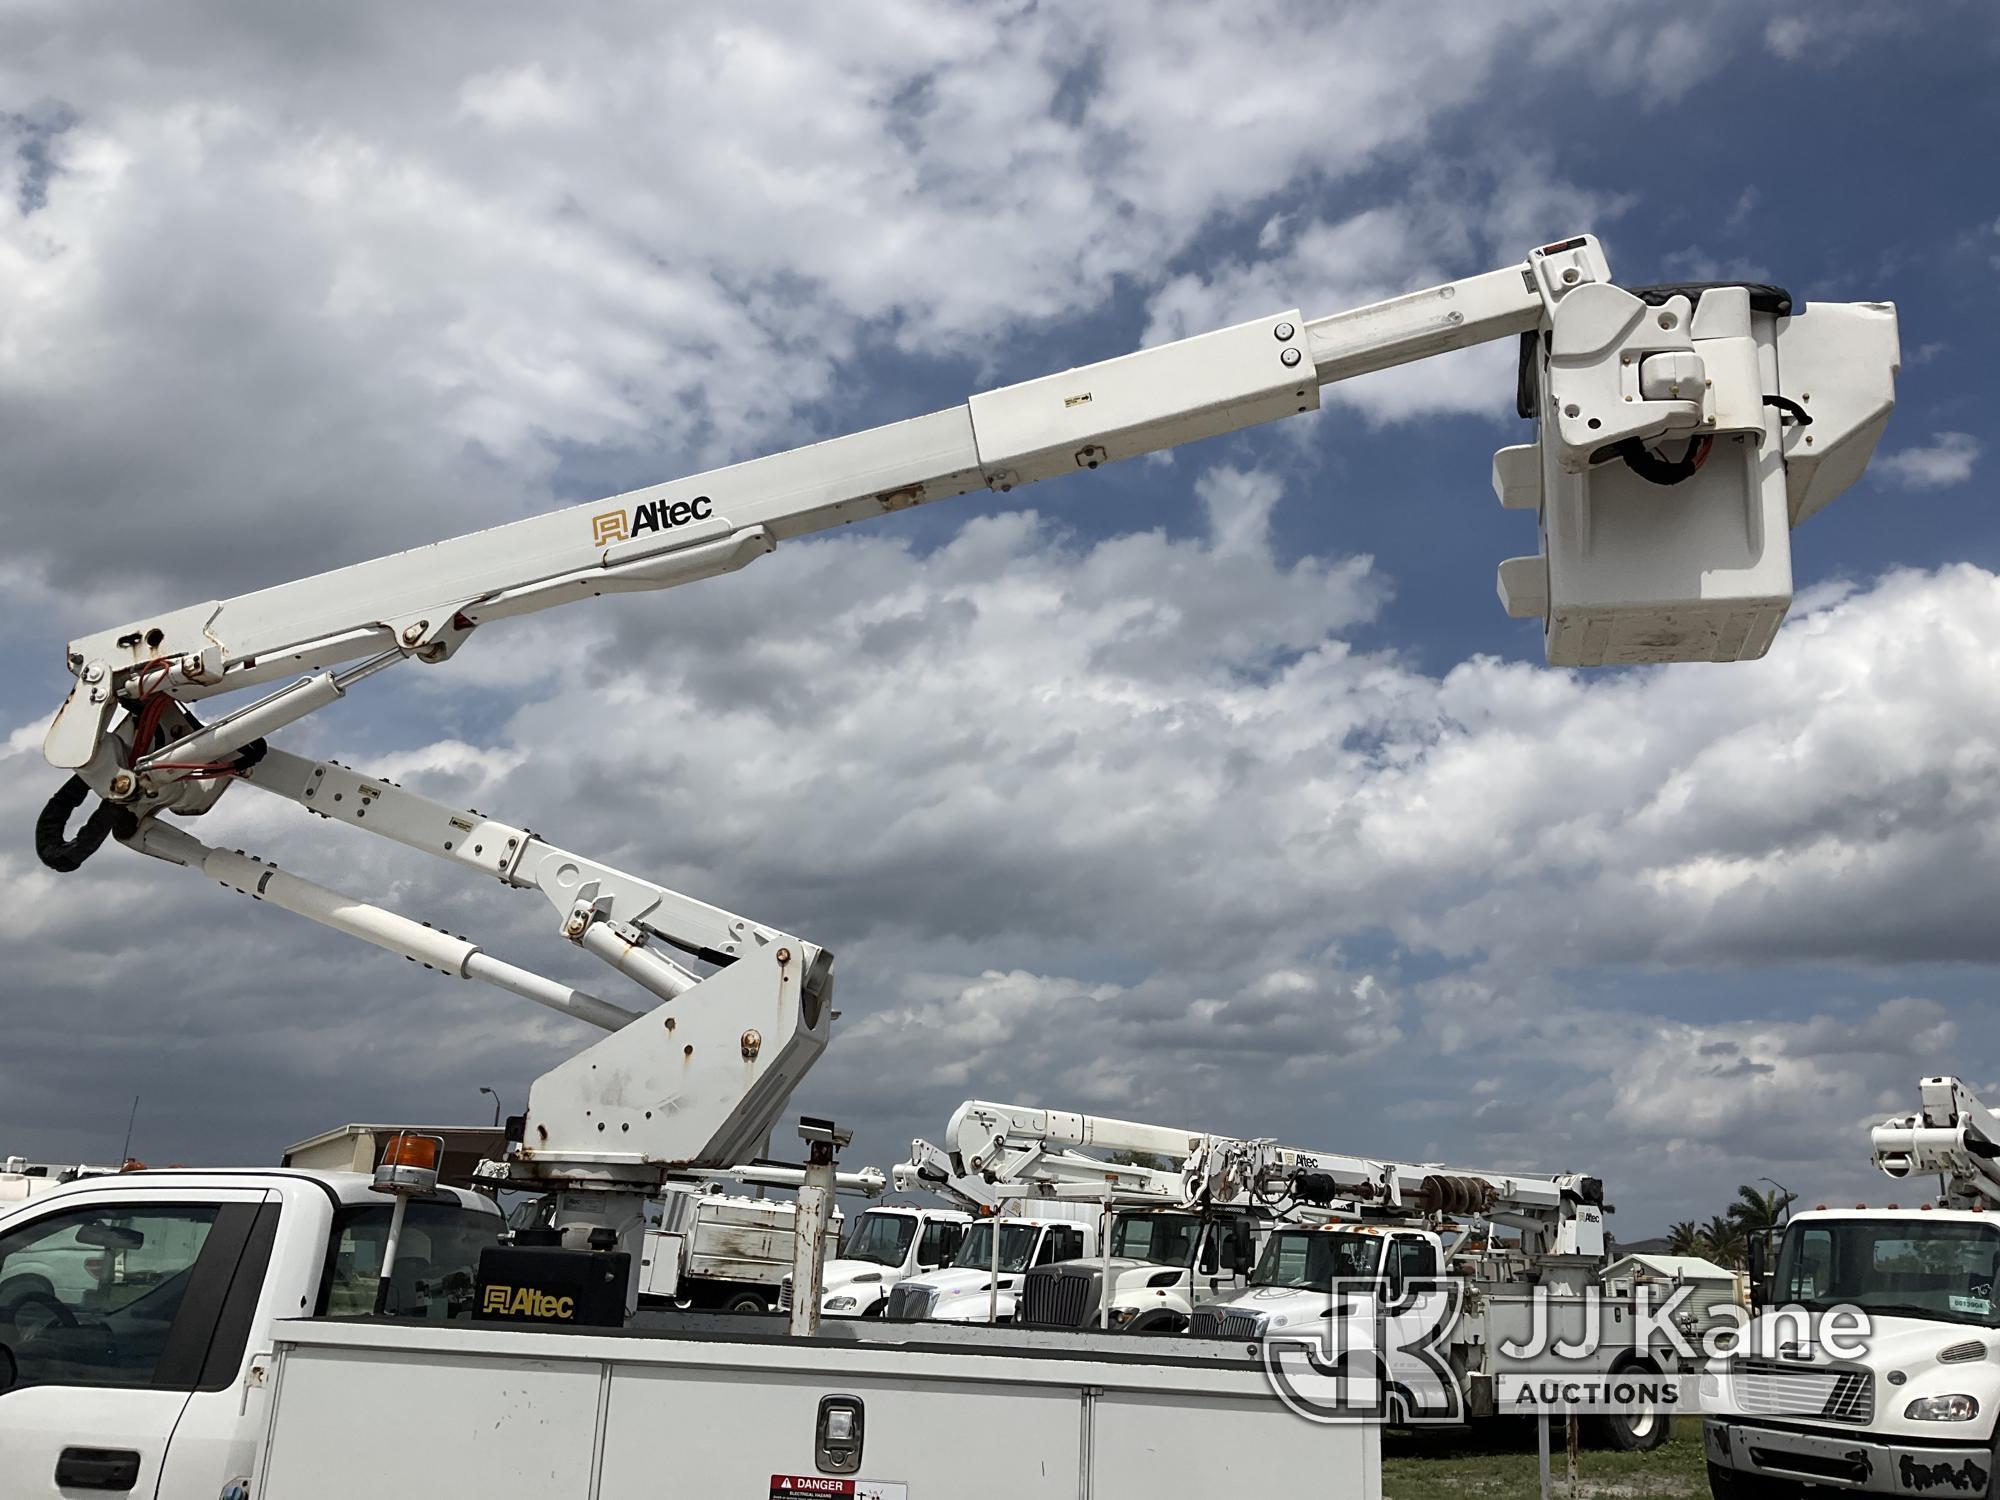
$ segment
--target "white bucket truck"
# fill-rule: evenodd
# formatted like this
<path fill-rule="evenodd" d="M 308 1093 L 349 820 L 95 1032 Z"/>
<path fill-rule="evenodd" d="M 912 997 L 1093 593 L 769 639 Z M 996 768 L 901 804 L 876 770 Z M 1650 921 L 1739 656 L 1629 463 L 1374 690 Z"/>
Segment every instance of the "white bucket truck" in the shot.
<path fill-rule="evenodd" d="M 45 758 L 68 775 L 35 824 L 36 853 L 52 870 L 75 871 L 108 841 L 459 980 L 480 981 L 609 1033 L 537 1079 L 495 1187 L 555 1194 L 556 1245 L 485 1248 L 472 1281 L 434 1280 L 427 1305 L 471 1306 L 475 1322 L 313 1320 L 314 1286 L 293 1276 L 252 1286 L 241 1358 L 210 1361 L 217 1287 L 235 1288 L 244 1257 L 207 1259 L 111 1305 L 72 1305 L 49 1293 L 33 1341 L 0 1326 L 0 1442 L 13 1492 L 30 1497 L 113 1487 L 213 1500 L 256 1446 L 256 1500 L 309 1500 L 399 1488 L 500 1500 L 554 1494 L 920 1493 L 1137 1495 L 1379 1490 L 1372 1429 L 1300 1423 L 1267 1396 L 1259 1370 L 1192 1347 L 1115 1359 L 1088 1334 L 1035 1358 L 990 1341 L 1021 1330 L 944 1329 L 963 1349 L 886 1348 L 914 1326 L 869 1322 L 882 1348 L 716 1334 L 635 1338 L 587 1330 L 637 1310 L 649 1202 L 669 1179 L 750 1159 L 831 1036 L 833 955 L 825 947 L 557 845 L 525 828 L 269 742 L 386 669 L 448 664 L 473 634 L 506 619 L 605 594 L 677 587 L 748 567 L 788 539 L 984 489 L 1001 492 L 1315 409 L 1323 384 L 1499 339 L 1521 348 L 1517 405 L 1536 437 L 1495 457 L 1498 498 L 1537 517 L 1540 550 L 1502 564 L 1499 587 L 1508 613 L 1541 621 L 1547 657 L 1562 665 L 1739 660 L 1763 655 L 1792 597 L 1789 532 L 1860 477 L 1893 404 L 1896 316 L 1885 303 L 1795 307 L 1780 291 L 1736 285 L 1620 289 L 1595 238 L 1576 235 L 1494 271 L 1311 320 L 1295 309 L 998 389 L 930 414 L 226 598 L 148 614 L 72 640 L 64 659 L 74 683 L 45 736 Z M 238 786 L 258 790 L 352 834 L 379 836 L 545 901 L 560 938 L 638 987 L 624 1004 L 494 956 L 479 944 L 194 835 Z M 837 1130 L 815 1121 L 797 1234 L 795 1333 L 815 1332 Z M 199 1188 L 238 1244 L 288 1219 L 276 1177 Z M 0 1222 L 0 1253 L 88 1194 L 129 1188 L 76 1183 Z M 145 1228 L 92 1217 L 64 1228 L 116 1259 Z M 234 935 L 221 910 L 164 936 L 184 955 Z M 969 1479 L 959 1433 L 998 1422 L 1011 1438 Z M 147 1214 L 184 1202 L 162 1177 L 137 1175 Z M 324 1224 L 300 1213 L 312 1259 L 328 1261 Z M 106 932 L 146 915 L 141 904 L 94 913 Z M 929 1264 L 941 1264 L 958 1224 L 941 1215 Z M 122 885 L 83 886 L 86 900 L 123 900 Z"/>
<path fill-rule="evenodd" d="M 1996 1417 L 2000 1417 L 2000 1302 L 1994 1288 L 2000 1269 L 2000 1120 L 1955 1076 L 1922 1079 L 1920 1110 L 1875 1126 L 1871 1140 L 1875 1164 L 1898 1181 L 1936 1177 L 1938 1196 L 1886 1207 L 1820 1208 L 1794 1215 L 1786 1226 L 1747 1346 L 1721 1363 L 1704 1429 L 1711 1486 L 1718 1500 L 1796 1492 L 1804 1486 L 1882 1494 L 1981 1497 L 1996 1493 Z"/>

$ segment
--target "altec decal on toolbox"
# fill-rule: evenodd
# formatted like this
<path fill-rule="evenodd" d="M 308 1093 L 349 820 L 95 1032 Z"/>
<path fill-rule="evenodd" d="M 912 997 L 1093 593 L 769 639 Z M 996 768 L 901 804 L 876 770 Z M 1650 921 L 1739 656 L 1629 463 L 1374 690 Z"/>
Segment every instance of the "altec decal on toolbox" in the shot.
<path fill-rule="evenodd" d="M 601 545 L 623 541 L 651 532 L 670 530 L 696 522 L 710 520 L 714 514 L 712 497 L 701 495 L 689 500 L 674 501 L 656 500 L 635 506 L 629 514 L 621 509 L 598 513 L 592 517 L 593 545 Z"/>
<path fill-rule="evenodd" d="M 484 1288 L 482 1310 L 487 1315 L 523 1315 L 540 1318 L 570 1319 L 574 1317 L 574 1299 L 567 1296 L 558 1296 L 530 1287 L 513 1287 L 502 1284 L 494 1284 Z"/>
<path fill-rule="evenodd" d="M 772 1475 L 770 1479 L 769 1500 L 797 1500 L 801 1497 L 849 1497 L 853 1500 L 907 1500 L 907 1483 L 899 1481 L 879 1481 L 864 1479 L 833 1478 L 819 1475 Z"/>

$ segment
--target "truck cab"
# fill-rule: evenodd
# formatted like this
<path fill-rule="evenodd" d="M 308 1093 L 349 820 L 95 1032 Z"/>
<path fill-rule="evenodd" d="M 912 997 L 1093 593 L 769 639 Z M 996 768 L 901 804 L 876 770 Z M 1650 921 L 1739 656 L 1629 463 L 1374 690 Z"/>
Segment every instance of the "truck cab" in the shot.
<path fill-rule="evenodd" d="M 1703 1428 L 1712 1489 L 1718 1497 L 1765 1493 L 1776 1480 L 1867 1492 L 1986 1495 L 1994 1492 L 1996 1417 L 2000 1412 L 2000 1305 L 1993 1293 L 2000 1262 L 2000 1216 L 1984 1211 L 1926 1207 L 1815 1211 L 1795 1215 L 1779 1244 L 1767 1299 L 1753 1322 L 1747 1349 L 1719 1364 Z M 1854 1314 L 1831 1318 L 1834 1308 L 1853 1309 L 1867 1325 L 1856 1333 Z"/>
<path fill-rule="evenodd" d="M 1264 1238 L 1261 1221 L 1240 1212 L 1205 1216 L 1191 1212 L 1145 1209 L 1120 1213 L 1114 1221 L 1108 1257 L 1080 1259 L 1033 1269 L 1024 1277 L 1020 1295 L 1019 1321 L 1030 1326 L 1094 1328 L 1099 1324 L 1100 1301 L 1108 1302 L 1108 1328 L 1128 1332 L 1183 1333 L 1190 1327 L 1194 1303 L 1233 1287 L 1252 1266 Z"/>
<path fill-rule="evenodd" d="M 891 1290 L 904 1279 L 949 1265 L 972 1218 L 962 1210 L 907 1206 L 873 1206 L 852 1220 L 839 1248 L 839 1255 L 825 1261 L 821 1315 L 837 1317 L 877 1317 L 885 1315 Z M 780 1286 L 780 1307 L 790 1309 L 793 1281 L 788 1274 Z"/>
<path fill-rule="evenodd" d="M 412 1201 L 389 1286 L 379 1280 L 392 1205 L 362 1174 L 169 1169 L 87 1178 L 43 1192 L 0 1218 L 0 1466 L 9 1500 L 70 1496 L 87 1489 L 114 1489 L 172 1500 L 213 1500 L 231 1482 L 251 1475 L 263 1419 L 274 1326 L 279 1319 L 370 1314 L 380 1310 L 408 1319 L 469 1319 L 480 1249 L 497 1242 L 505 1223 L 488 1198 L 449 1188 Z"/>
<path fill-rule="evenodd" d="M 1020 1280 L 1033 1268 L 1088 1257 L 1096 1250 L 1096 1226 L 1075 1221 L 1026 1215 L 983 1219 L 971 1224 L 948 1266 L 902 1280 L 889 1293 L 886 1314 L 891 1319 L 972 1322 L 1013 1322 Z M 993 1274 L 997 1248 L 998 1275 Z"/>
<path fill-rule="evenodd" d="M 1422 1229 L 1400 1228 L 1390 1231 L 1368 1226 L 1328 1225 L 1315 1227 L 1287 1226 L 1271 1231 L 1245 1287 L 1199 1302 L 1193 1313 L 1192 1331 L 1198 1335 L 1254 1340 L 1277 1328 L 1314 1328 L 1328 1312 L 1334 1283 L 1369 1282 L 1392 1301 L 1407 1279 L 1439 1276 L 1443 1255 L 1438 1235 Z"/>

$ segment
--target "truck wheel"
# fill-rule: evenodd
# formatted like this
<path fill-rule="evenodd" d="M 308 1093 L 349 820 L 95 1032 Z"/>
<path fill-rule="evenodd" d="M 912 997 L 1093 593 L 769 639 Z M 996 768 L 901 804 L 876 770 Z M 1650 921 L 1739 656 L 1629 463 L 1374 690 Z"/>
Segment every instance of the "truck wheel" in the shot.
<path fill-rule="evenodd" d="M 1640 1452 L 1656 1449 L 1666 1442 L 1671 1434 L 1671 1418 L 1655 1408 L 1642 1411 L 1611 1413 L 1599 1418 L 1599 1436 L 1603 1445 L 1617 1451 Z"/>
<path fill-rule="evenodd" d="M 1637 1411 L 1608 1413 L 1596 1420 L 1596 1438 L 1601 1445 L 1617 1451 L 1632 1452 L 1650 1451 L 1663 1445 L 1671 1434 L 1671 1417 L 1657 1406 Z M 1648 1360 L 1640 1359 L 1614 1369 L 1611 1375 L 1644 1378 L 1659 1378 L 1661 1372 Z"/>
<path fill-rule="evenodd" d="M 722 1304 L 722 1310 L 731 1313 L 762 1313 L 769 1310 L 769 1300 L 753 1292 L 739 1292 L 728 1297 Z"/>

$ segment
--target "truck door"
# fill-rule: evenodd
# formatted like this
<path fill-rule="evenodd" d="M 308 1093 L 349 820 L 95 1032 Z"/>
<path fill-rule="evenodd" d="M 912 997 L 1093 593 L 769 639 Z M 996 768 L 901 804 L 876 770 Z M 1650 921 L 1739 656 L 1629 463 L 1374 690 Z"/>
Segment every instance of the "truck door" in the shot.
<path fill-rule="evenodd" d="M 1410 1283 L 1433 1280 L 1440 1275 L 1439 1259 L 1436 1246 L 1428 1237 L 1415 1235 L 1397 1235 L 1390 1240 L 1384 1267 L 1388 1295 L 1394 1302 Z"/>
<path fill-rule="evenodd" d="M 940 1219 L 927 1219 L 917 1242 L 916 1253 L 916 1265 L 919 1273 L 941 1268 L 949 1262 L 962 1237 L 963 1227 L 956 1222 Z"/>
<path fill-rule="evenodd" d="M 1429 1236 L 1417 1234 L 1399 1234 L 1391 1237 L 1385 1249 L 1382 1277 L 1393 1324 L 1390 1336 L 1405 1348 L 1439 1325 L 1451 1311 L 1452 1297 L 1441 1289 L 1418 1290 L 1422 1283 L 1436 1283 L 1442 1274 L 1438 1244 Z M 1416 1412 L 1459 1421 L 1456 1404 L 1462 1399 L 1462 1384 L 1455 1377 L 1448 1386 L 1442 1378 L 1426 1376 L 1417 1370 L 1410 1385 L 1398 1376 L 1399 1400 L 1415 1403 Z"/>
<path fill-rule="evenodd" d="M 0 1471 L 9 1500 L 74 1500 L 84 1492 L 109 1491 L 151 1497 L 158 1493 L 167 1447 L 191 1395 L 204 1382 L 212 1343 L 231 1320 L 232 1288 L 254 1239 L 269 1245 L 269 1227 L 260 1228 L 260 1210 L 269 1196 L 261 1190 L 162 1189 L 116 1189 L 13 1215 L 0 1228 L 0 1411 Z"/>
<path fill-rule="evenodd" d="M 1233 1287 L 1239 1281 L 1238 1264 L 1247 1268 L 1254 1265 L 1260 1242 L 1256 1226 L 1247 1219 L 1231 1217 L 1210 1225 L 1196 1266 L 1195 1297 L 1212 1296 L 1225 1288 Z"/>

